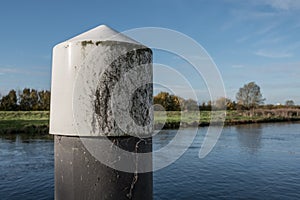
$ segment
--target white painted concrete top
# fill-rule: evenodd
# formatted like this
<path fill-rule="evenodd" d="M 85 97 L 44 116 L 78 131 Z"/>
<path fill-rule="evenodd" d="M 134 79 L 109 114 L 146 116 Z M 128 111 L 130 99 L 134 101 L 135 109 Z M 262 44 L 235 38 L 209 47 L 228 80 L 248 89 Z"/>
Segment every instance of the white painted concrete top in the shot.
<path fill-rule="evenodd" d="M 145 49 L 146 47 L 132 39 L 112 29 L 104 24 L 56 45 L 53 49 L 51 95 L 50 126 L 50 134 L 78 136 L 119 136 L 126 135 L 126 133 L 119 131 L 113 122 L 111 114 L 106 114 L 109 116 L 103 116 L 106 111 L 101 110 L 98 116 L 95 110 L 95 103 L 98 98 L 102 101 L 98 104 L 103 106 L 103 97 L 95 95 L 96 91 L 102 94 L 106 94 L 101 87 L 106 84 L 111 87 L 107 80 L 111 80 L 116 77 L 120 76 L 119 72 L 114 73 L 120 69 L 122 73 L 126 73 L 125 69 L 130 70 L 139 65 L 143 61 L 146 65 L 131 73 L 130 82 L 125 80 L 123 85 L 127 85 L 125 89 L 136 87 L 132 81 L 137 79 L 136 83 L 142 80 L 146 83 L 152 80 L 152 52 L 147 50 L 135 51 L 140 48 Z M 125 127 L 133 127 L 128 124 L 133 122 L 131 121 L 122 125 Z M 126 61 L 126 56 L 131 56 L 130 61 Z M 115 82 L 121 81 L 121 77 L 119 77 Z M 111 105 L 111 99 L 106 103 Z M 102 124 L 103 118 L 106 122 Z M 113 113 L 108 110 L 107 113 Z M 148 95 L 152 94 L 152 90 Z"/>
<path fill-rule="evenodd" d="M 115 41 L 131 43 L 138 44 L 141 44 L 136 41 L 132 39 L 121 33 L 120 33 L 113 29 L 105 25 L 101 25 L 88 31 L 72 38 L 66 41 L 67 42 L 82 41 L 86 40 L 101 41 Z"/>

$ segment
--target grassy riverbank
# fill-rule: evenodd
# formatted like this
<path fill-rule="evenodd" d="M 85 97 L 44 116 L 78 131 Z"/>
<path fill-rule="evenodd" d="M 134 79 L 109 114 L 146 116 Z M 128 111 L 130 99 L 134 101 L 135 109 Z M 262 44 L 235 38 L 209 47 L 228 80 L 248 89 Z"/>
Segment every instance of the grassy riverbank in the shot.
<path fill-rule="evenodd" d="M 5 134 L 26 133 L 33 134 L 37 133 L 40 134 L 48 134 L 49 128 L 49 111 L 0 111 L 0 134 Z M 246 111 L 227 111 L 226 118 L 224 125 L 232 125 L 254 123 L 281 122 L 294 121 L 300 121 L 300 109 L 282 109 L 268 110 L 260 109 L 262 110 Z M 174 128 L 178 128 L 181 122 L 181 127 L 200 126 L 208 126 L 210 123 L 212 113 L 213 114 L 219 115 L 219 111 L 213 112 L 206 111 L 196 112 L 183 112 L 183 113 L 176 111 L 167 112 L 165 117 L 165 113 L 157 111 L 154 115 L 156 128 L 161 128 L 162 126 L 166 129 Z"/>
<path fill-rule="evenodd" d="M 234 125 L 256 123 L 284 122 L 300 121 L 300 109 L 283 109 L 267 110 L 259 109 L 261 110 L 247 111 L 227 111 L 224 123 L 225 126 Z M 211 119 L 212 114 L 218 116 L 223 112 L 217 111 L 213 112 L 207 111 L 201 111 L 199 116 L 199 112 L 189 112 L 181 114 L 180 112 L 176 111 L 166 112 L 167 116 L 166 118 L 164 112 L 155 112 L 155 127 L 161 127 L 163 123 L 165 129 L 172 128 L 177 128 L 181 125 L 182 127 L 199 126 L 201 127 L 210 125 Z M 218 118 L 215 122 L 214 120 L 213 123 L 218 122 Z"/>
<path fill-rule="evenodd" d="M 49 112 L 47 111 L 0 111 L 0 134 L 4 134 L 8 133 L 12 134 L 17 133 L 28 133 L 35 134 L 33 133 L 44 134 L 48 134 L 49 126 Z"/>

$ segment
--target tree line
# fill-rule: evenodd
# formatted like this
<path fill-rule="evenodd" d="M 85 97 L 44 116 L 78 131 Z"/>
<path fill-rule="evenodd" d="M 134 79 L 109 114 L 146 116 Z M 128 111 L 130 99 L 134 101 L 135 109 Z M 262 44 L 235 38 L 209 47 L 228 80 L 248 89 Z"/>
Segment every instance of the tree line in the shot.
<path fill-rule="evenodd" d="M 300 108 L 300 106 L 296 106 L 293 100 L 287 100 L 284 105 L 264 105 L 264 101 L 266 100 L 263 96 L 258 85 L 254 81 L 246 84 L 240 88 L 236 95 L 236 102 L 228 98 L 222 97 L 214 101 L 211 101 L 200 103 L 192 99 L 185 99 L 181 97 L 171 94 L 167 92 L 161 92 L 154 97 L 155 110 L 178 111 L 186 111 L 184 110 L 193 111 L 200 110 L 204 111 L 217 110 L 250 110 L 256 108 L 260 108 L 271 109 L 291 107 Z M 17 91 L 13 90 L 9 91 L 7 95 L 0 97 L 0 110 L 5 111 L 27 111 L 50 110 L 50 91 L 44 90 L 39 91 L 34 89 L 27 88 Z"/>
<path fill-rule="evenodd" d="M 196 101 L 192 99 L 185 99 L 181 97 L 174 95 L 170 94 L 167 92 L 161 92 L 155 96 L 154 97 L 154 110 L 157 111 L 164 111 L 162 110 L 169 111 L 200 111 L 198 110 L 205 111 L 211 111 L 212 109 L 217 110 L 223 110 L 225 109 L 230 110 L 234 110 L 238 107 L 237 106 L 236 102 L 230 100 L 230 99 L 223 97 L 220 98 L 215 101 L 212 101 L 204 102 L 200 104 Z"/>
<path fill-rule="evenodd" d="M 0 110 L 5 111 L 45 111 L 50 110 L 50 91 L 46 90 L 42 90 L 40 91 L 33 89 L 27 88 L 22 89 L 24 90 L 10 90 L 7 95 L 0 97 Z"/>
<path fill-rule="evenodd" d="M 161 92 L 154 97 L 155 110 L 177 111 L 186 110 L 193 111 L 200 110 L 204 111 L 217 110 L 249 110 L 257 108 L 270 109 L 284 108 L 291 107 L 296 108 L 300 108 L 300 106 L 296 106 L 293 100 L 287 100 L 284 105 L 271 105 L 273 104 L 264 105 L 265 99 L 262 94 L 259 86 L 255 82 L 251 82 L 246 84 L 240 88 L 236 95 L 236 102 L 230 99 L 225 97 L 221 97 L 215 101 L 211 101 L 200 103 L 200 104 L 194 100 L 190 99 L 184 99 L 180 97 L 170 94 L 166 92 Z"/>

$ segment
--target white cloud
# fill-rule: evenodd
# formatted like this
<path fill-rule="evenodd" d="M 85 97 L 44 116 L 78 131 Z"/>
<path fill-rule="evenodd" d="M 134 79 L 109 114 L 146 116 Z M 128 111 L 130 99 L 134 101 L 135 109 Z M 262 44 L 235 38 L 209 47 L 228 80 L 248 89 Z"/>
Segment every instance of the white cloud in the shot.
<path fill-rule="evenodd" d="M 247 36 L 243 36 L 237 39 L 236 40 L 237 43 L 242 43 L 248 40 L 253 36 L 251 35 L 245 35 Z"/>
<path fill-rule="evenodd" d="M 273 36 L 276 31 L 274 30 L 278 27 L 278 23 L 273 23 L 269 25 L 264 25 L 259 28 L 251 33 L 247 35 L 242 36 L 242 37 L 237 39 L 236 42 L 241 43 L 246 42 L 246 41 L 254 38 L 267 36 L 268 39 L 259 40 L 257 43 L 275 43 L 283 39 L 283 37 L 275 37 Z"/>
<path fill-rule="evenodd" d="M 293 54 L 285 52 L 276 52 L 272 50 L 267 50 L 261 49 L 253 53 L 256 55 L 269 58 L 283 58 L 292 57 L 293 55 Z"/>
<path fill-rule="evenodd" d="M 256 20 L 267 19 L 271 19 L 279 14 L 269 11 L 259 11 L 251 9 L 247 8 L 249 9 L 235 10 L 233 10 L 232 13 L 233 16 L 237 17 L 239 17 L 235 19 L 238 20 L 243 21 L 248 20 Z"/>
<path fill-rule="evenodd" d="M 276 19 L 274 23 L 274 18 L 278 19 L 280 16 L 280 14 L 274 11 L 264 11 L 256 10 L 254 5 L 250 3 L 246 3 L 248 4 L 243 6 L 241 5 L 238 9 L 236 8 L 232 9 L 230 12 L 231 17 L 229 21 L 227 21 L 221 26 L 221 30 L 223 31 L 228 30 L 236 26 L 237 25 L 245 25 L 245 23 L 260 22 L 268 22 L 268 24 L 251 33 L 256 35 L 263 34 L 275 28 L 278 24 Z M 237 39 L 242 42 L 248 39 L 253 35 L 249 34 L 249 36 L 245 36 L 240 39 Z M 241 1 L 236 2 L 238 1 L 235 0 L 236 3 L 241 3 Z"/>
<path fill-rule="evenodd" d="M 268 5 L 276 9 L 281 10 L 289 11 L 290 10 L 296 10 L 300 9 L 300 1 L 298 0 L 257 0 L 256 3 L 259 4 L 263 4 Z"/>
<path fill-rule="evenodd" d="M 275 37 L 270 36 L 266 37 L 254 43 L 253 45 L 257 46 L 261 45 L 259 46 L 264 45 L 264 46 L 266 45 L 270 45 L 282 43 L 287 37 L 285 36 L 281 36 Z"/>
<path fill-rule="evenodd" d="M 15 68 L 5 67 L 0 67 L 0 73 L 1 75 L 15 73 L 21 73 L 21 71 Z"/>
<path fill-rule="evenodd" d="M 263 35 L 271 31 L 277 27 L 278 25 L 278 23 L 273 23 L 269 25 L 267 25 L 257 31 L 256 30 L 256 34 L 261 35 Z"/>
<path fill-rule="evenodd" d="M 282 11 L 299 10 L 300 8 L 300 1 L 298 0 L 253 0 L 249 1 L 231 0 L 226 0 L 227 2 L 234 3 L 238 3 L 244 7 L 248 6 L 269 6 L 277 10 Z"/>
<path fill-rule="evenodd" d="M 16 74 L 33 75 L 49 75 L 49 67 L 36 67 L 36 66 L 28 68 L 20 68 L 8 66 L 0 66 L 0 75 L 11 74 Z"/>

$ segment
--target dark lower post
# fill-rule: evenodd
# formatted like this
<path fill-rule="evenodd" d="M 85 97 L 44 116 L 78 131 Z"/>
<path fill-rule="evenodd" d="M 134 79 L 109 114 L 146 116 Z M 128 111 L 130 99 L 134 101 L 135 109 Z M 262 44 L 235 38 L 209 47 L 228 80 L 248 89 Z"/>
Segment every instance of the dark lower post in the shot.
<path fill-rule="evenodd" d="M 90 154 L 83 144 L 79 137 L 62 136 L 56 135 L 55 140 L 55 199 L 70 200 L 96 200 L 107 199 L 111 200 L 130 199 L 152 200 L 152 187 L 152 172 L 144 173 L 127 173 L 113 169 L 103 164 Z M 114 137 L 110 140 L 116 140 L 119 148 L 132 152 L 136 152 L 136 145 L 139 139 L 134 137 Z M 152 152 L 152 144 L 151 139 L 147 139 L 147 142 L 140 142 L 137 154 L 138 153 Z M 152 161 L 147 164 L 152 166 Z M 108 155 L 113 157 L 119 155 Z M 104 154 L 108 152 L 103 151 Z"/>

